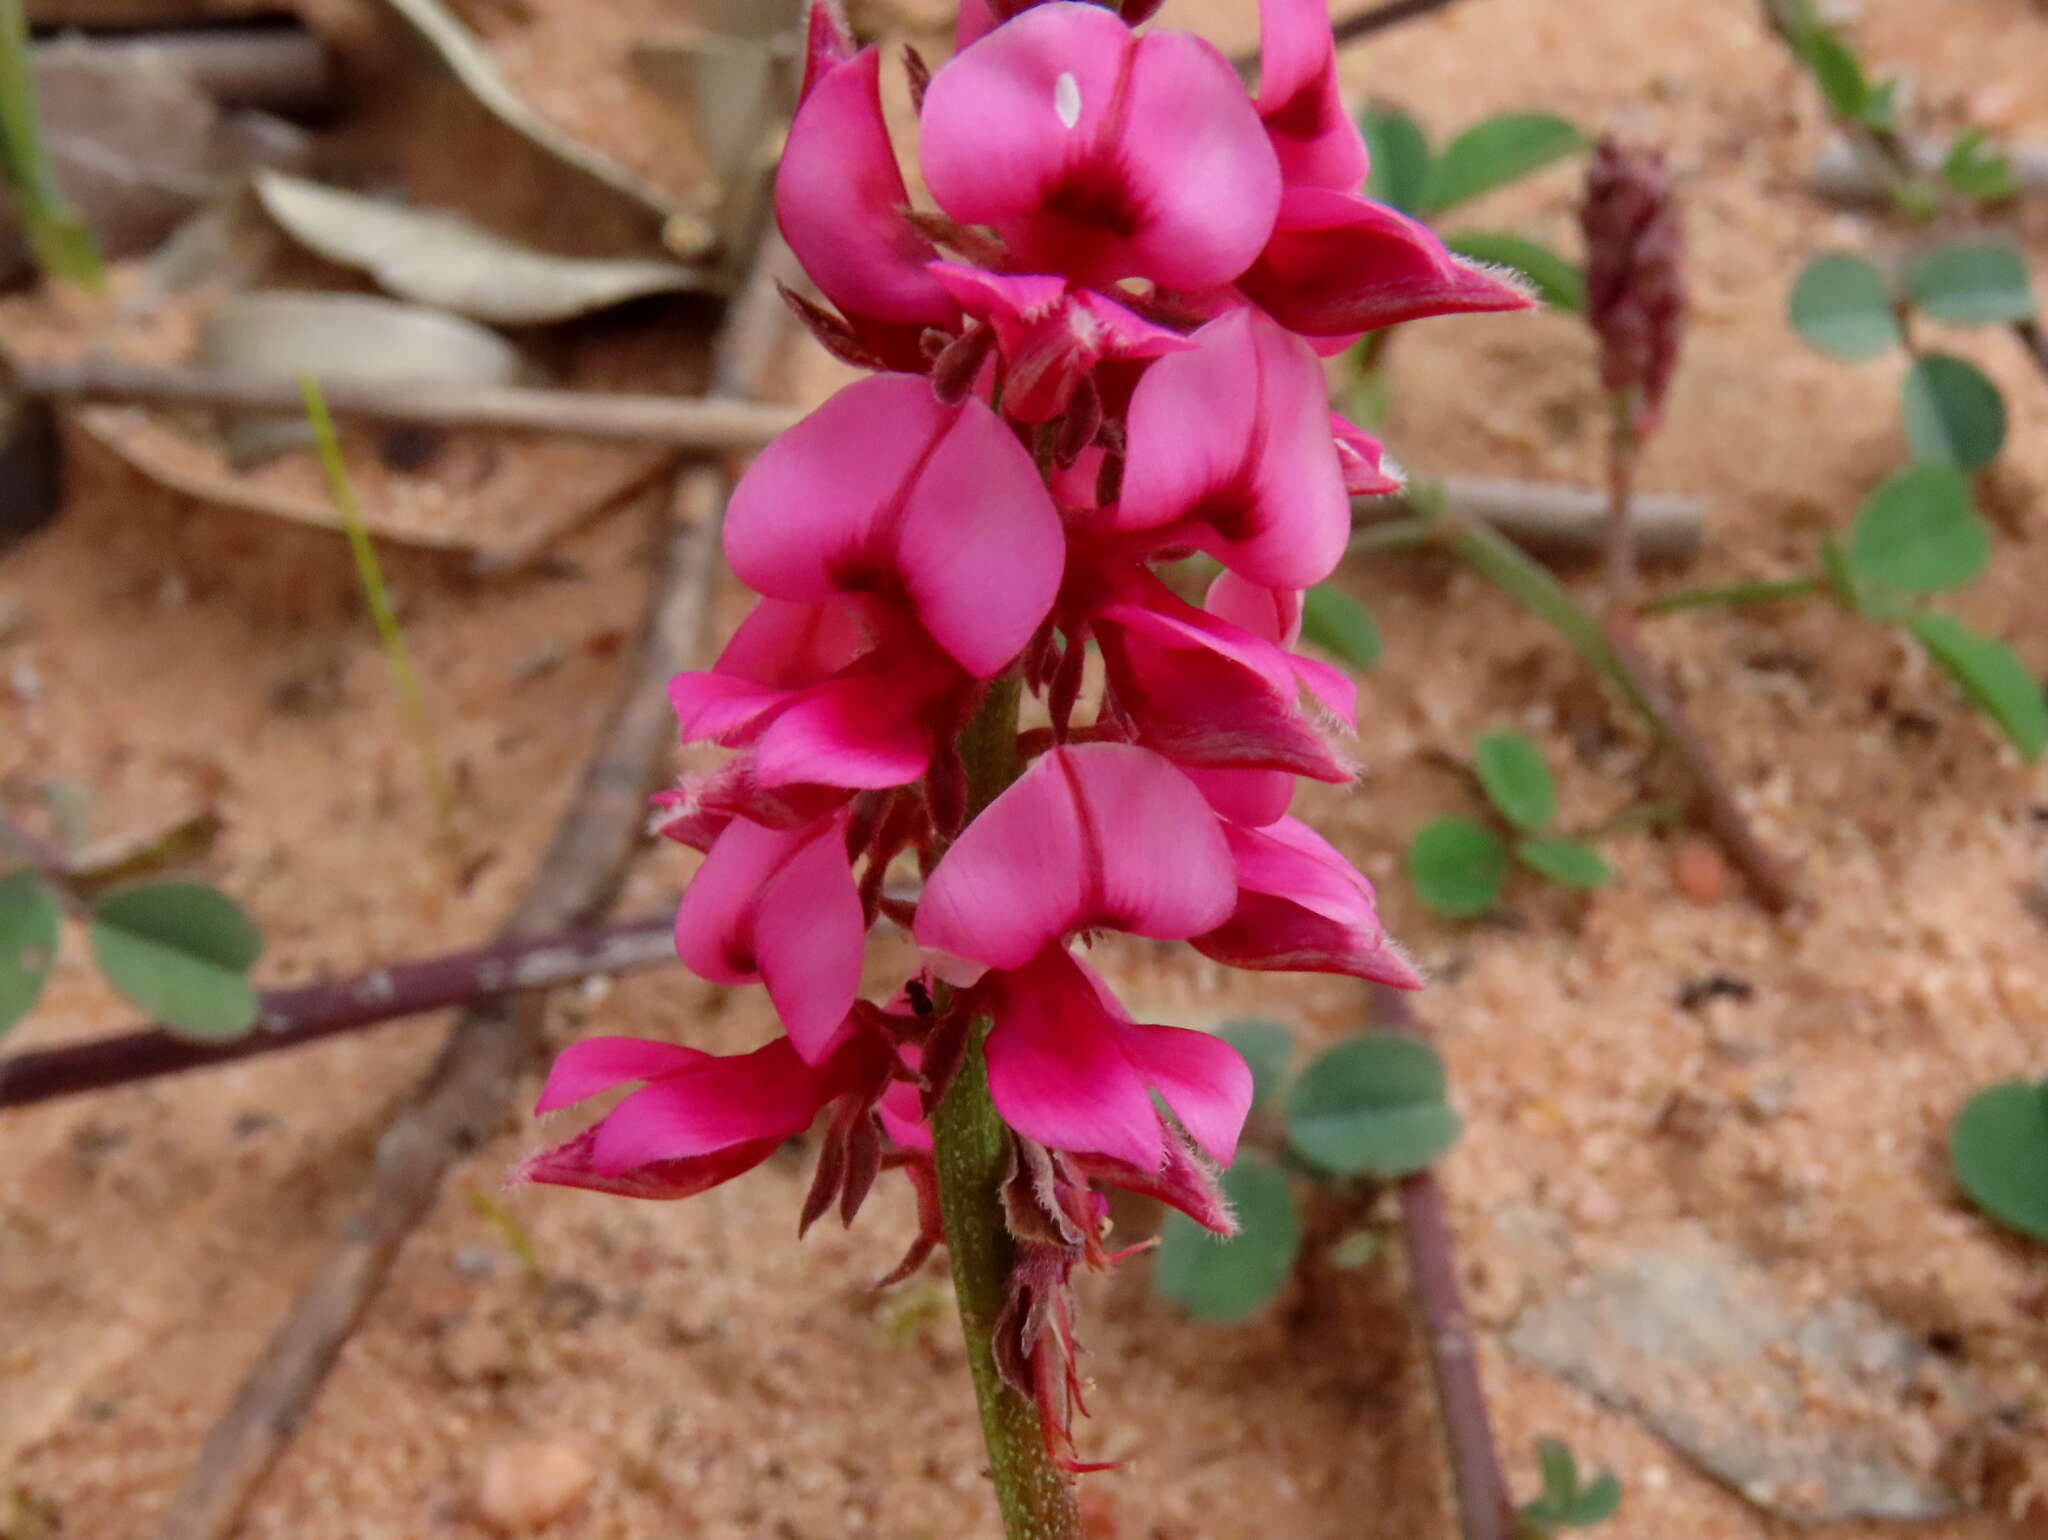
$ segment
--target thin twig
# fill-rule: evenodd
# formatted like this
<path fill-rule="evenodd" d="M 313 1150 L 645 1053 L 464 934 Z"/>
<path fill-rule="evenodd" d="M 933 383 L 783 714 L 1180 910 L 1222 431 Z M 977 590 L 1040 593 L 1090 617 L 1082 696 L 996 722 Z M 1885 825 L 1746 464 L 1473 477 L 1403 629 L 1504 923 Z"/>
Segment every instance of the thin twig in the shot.
<path fill-rule="evenodd" d="M 1501 1466 L 1479 1369 L 1476 1341 L 1461 1284 L 1442 1186 L 1432 1171 L 1424 1170 L 1399 1180 L 1396 1189 L 1414 1296 L 1438 1400 L 1440 1421 L 1464 1540 L 1512 1540 L 1517 1522 L 1511 1495 Z M 1404 993 L 1378 985 L 1371 987 L 1375 1024 L 1418 1037 L 1425 1035 Z"/>
<path fill-rule="evenodd" d="M 1611 615 L 1632 614 L 1637 588 L 1637 530 L 1634 521 L 1635 476 L 1642 443 L 1632 420 L 1635 408 L 1632 392 L 1614 392 L 1608 460 L 1608 507 L 1605 564 L 1607 599 Z"/>
<path fill-rule="evenodd" d="M 450 1165 L 493 1133 L 540 1041 L 540 999 L 530 994 L 517 1003 L 489 1000 L 466 1011 L 425 1083 L 380 1142 L 373 1189 L 270 1341 L 205 1443 L 195 1467 L 157 1531 L 157 1540 L 222 1540 L 316 1396 L 342 1347 L 381 1284 L 406 1237 L 432 1208 Z M 663 686 L 697 651 L 706 626 L 726 476 L 700 465 L 682 472 L 638 664 L 628 673 L 620 703 L 508 935 L 527 936 L 592 923 L 608 906 L 642 834 L 645 792 L 674 731 Z M 774 278 L 785 277 L 786 250 L 770 237 L 714 348 L 713 387 L 728 402 L 759 390 L 781 333 Z"/>
<path fill-rule="evenodd" d="M 657 395 L 400 382 L 364 382 L 334 379 L 322 382 L 327 405 L 338 417 L 439 426 L 558 434 L 612 441 L 651 443 L 705 453 L 747 453 L 758 449 L 792 424 L 800 414 L 790 408 L 741 398 L 692 398 Z M 98 358 L 51 362 L 18 362 L 12 370 L 12 388 L 23 394 L 62 402 L 203 407 L 298 416 L 305 406 L 296 381 L 221 370 L 131 364 Z"/>
<path fill-rule="evenodd" d="M 1430 497 L 1440 497 L 1443 512 L 1458 520 L 1488 524 L 1531 552 L 1554 561 L 1598 557 L 1605 548 L 1609 498 L 1602 488 L 1515 478 L 1450 475 L 1439 479 L 1418 477 L 1416 485 L 1428 487 Z M 1709 510 L 1704 499 L 1680 494 L 1637 493 L 1632 501 L 1632 520 L 1642 561 L 1677 564 L 1692 560 L 1700 548 Z M 1388 496 L 1355 498 L 1353 502 L 1353 524 L 1361 530 L 1417 512 L 1415 500 L 1405 492 Z"/>
<path fill-rule="evenodd" d="M 56 895 L 66 912 L 78 917 L 89 914 L 89 906 L 70 881 L 70 858 L 56 844 L 22 825 L 4 812 L 0 812 L 0 873 L 7 869 L 6 853 L 9 846 L 35 870 L 46 887 Z"/>
<path fill-rule="evenodd" d="M 547 988 L 597 976 L 614 976 L 675 962 L 672 911 L 636 920 L 539 936 L 502 939 L 482 947 L 368 970 L 349 977 L 262 993 L 255 1028 L 241 1038 L 223 1042 L 200 1040 L 158 1027 L 96 1037 L 83 1042 L 0 1057 L 0 1109 L 15 1108 L 300 1047 L 346 1033 L 514 991 Z"/>
<path fill-rule="evenodd" d="M 80 56 L 118 62 L 139 56 L 185 76 L 194 86 L 223 106 L 283 113 L 304 113 L 326 106 L 334 84 L 325 45 L 319 36 L 299 26 L 211 26 L 178 30 L 155 30 L 112 36 L 69 35 L 31 48 L 31 62 Z"/>

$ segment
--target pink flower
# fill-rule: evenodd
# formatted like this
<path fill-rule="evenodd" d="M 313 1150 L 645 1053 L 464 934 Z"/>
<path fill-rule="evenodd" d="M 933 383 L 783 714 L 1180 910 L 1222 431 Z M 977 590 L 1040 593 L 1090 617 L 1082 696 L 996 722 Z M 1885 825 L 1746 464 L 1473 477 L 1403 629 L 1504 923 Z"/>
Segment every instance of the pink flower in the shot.
<path fill-rule="evenodd" d="M 1030 639 L 1052 605 L 1064 561 L 1064 531 L 1028 452 L 986 404 L 974 399 L 942 406 L 922 379 L 888 374 L 851 384 L 771 444 L 756 460 L 731 497 L 725 529 L 725 550 L 734 573 L 757 592 L 778 599 L 814 603 L 842 593 L 866 593 L 905 603 L 928 634 L 968 672 L 981 679 L 999 673 Z"/>
<path fill-rule="evenodd" d="M 1227 916 L 1234 899 L 1233 865 L 1222 832 L 1194 785 L 1166 759 L 1144 748 L 1114 744 L 1086 744 L 1047 751 L 965 829 L 927 879 L 913 933 L 941 975 L 964 984 L 988 968 L 1019 969 L 1051 944 L 1078 932 L 1112 928 L 1154 938 L 1181 938 L 1208 931 Z"/>
<path fill-rule="evenodd" d="M 1037 6 L 987 34 L 937 71 L 921 117 L 921 160 L 927 183 L 944 212 L 965 224 L 993 226 L 1017 267 L 1096 286 L 1139 276 L 1170 288 L 1198 289 L 1233 280 L 1257 255 L 1271 227 L 1280 190 L 1279 165 L 1230 63 L 1210 43 L 1170 30 L 1136 37 L 1124 21 L 1100 6 L 1058 0 Z"/>
<path fill-rule="evenodd" d="M 1336 69 L 1336 53 L 1325 0 L 1260 0 L 1261 50 L 1257 111 L 1270 137 L 1288 186 L 1320 186 L 1353 193 L 1364 183 L 1370 160 L 1363 138 L 1343 104 Z"/>
<path fill-rule="evenodd" d="M 927 772 L 934 754 L 958 732 L 975 683 L 951 658 L 934 651 L 913 622 L 883 604 L 850 595 L 810 604 L 761 599 L 710 670 L 679 674 L 669 684 L 684 742 L 708 738 L 730 746 L 751 746 L 753 782 L 765 791 L 805 783 L 844 788 L 877 788 L 911 784 Z"/>
<path fill-rule="evenodd" d="M 1405 484 L 1401 475 L 1386 459 L 1384 447 L 1378 438 L 1338 414 L 1332 412 L 1330 421 L 1346 492 L 1353 496 L 1378 496 L 1399 492 Z"/>
<path fill-rule="evenodd" d="M 846 850 L 847 816 L 842 812 L 808 827 L 779 831 L 734 817 L 721 832 L 682 897 L 675 927 L 680 959 L 706 981 L 727 984 L 763 982 L 797 1051 L 810 1063 L 819 1063 L 838 1042 L 859 987 L 866 923 Z"/>
<path fill-rule="evenodd" d="M 1024 423 L 1046 422 L 1066 411 L 1075 391 L 1104 359 L 1148 359 L 1197 345 L 1179 333 L 1146 320 L 1104 294 L 1070 287 L 1064 278 L 1048 275 L 1001 275 L 951 262 L 934 262 L 930 268 L 965 312 L 993 326 L 1004 364 L 1003 399 L 1005 413 Z"/>
<path fill-rule="evenodd" d="M 1391 208 L 1359 195 L 1318 187 L 1290 188 L 1281 203 L 1274 232 L 1255 264 L 1237 281 L 1244 293 L 1290 330 L 1312 337 L 1337 339 L 1432 315 L 1531 308 L 1533 301 L 1518 284 L 1453 256 L 1426 227 Z"/>
<path fill-rule="evenodd" d="M 806 1064 L 782 1038 L 744 1055 L 721 1057 L 678 1045 L 626 1037 L 595 1037 L 573 1044 L 556 1059 L 535 1110 L 541 1115 L 629 1083 L 644 1083 L 590 1128 L 523 1161 L 511 1179 L 577 1187 L 631 1197 L 674 1199 L 705 1191 L 758 1166 L 785 1140 L 809 1127 L 822 1108 L 841 1097 L 878 1086 L 879 1046 L 867 1039 L 854 1039 L 817 1067 Z"/>
<path fill-rule="evenodd" d="M 1232 966 L 1259 971 L 1307 971 L 1346 974 L 1404 988 L 1421 988 L 1422 977 L 1380 926 L 1371 884 L 1324 839 L 1293 818 L 1282 818 L 1261 828 L 1224 827 L 1237 869 L 1238 899 L 1229 921 L 1191 942 L 1204 955 Z"/>
<path fill-rule="evenodd" d="M 1113 521 L 1118 529 L 1155 531 L 1158 540 L 1190 542 L 1254 583 L 1277 588 L 1304 588 L 1329 576 L 1349 541 L 1350 508 L 1331 430 L 1321 366 L 1308 346 L 1253 310 L 1239 308 L 1195 332 L 1196 350 L 1165 356 L 1147 369 L 1131 401 L 1122 495 Z"/>
<path fill-rule="evenodd" d="M 880 53 L 873 46 L 844 61 L 829 25 L 820 43 L 822 6 L 813 8 L 806 97 L 790 128 L 774 189 L 778 222 L 790 246 L 820 290 L 838 308 L 861 345 L 889 368 L 917 371 L 924 366 L 918 343 L 926 327 L 950 327 L 958 321 L 958 308 L 925 266 L 938 253 L 907 219 L 909 199 L 882 114 L 879 92 Z"/>

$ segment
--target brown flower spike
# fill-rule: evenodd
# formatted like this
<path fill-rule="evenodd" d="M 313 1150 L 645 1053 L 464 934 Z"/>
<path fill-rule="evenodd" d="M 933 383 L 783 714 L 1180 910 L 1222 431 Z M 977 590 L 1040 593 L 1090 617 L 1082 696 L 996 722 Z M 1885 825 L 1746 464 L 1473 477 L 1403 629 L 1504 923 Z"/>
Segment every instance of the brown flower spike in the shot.
<path fill-rule="evenodd" d="M 1681 345 L 1687 305 L 1683 268 L 1683 228 L 1669 170 L 1658 152 L 1626 146 L 1609 135 L 1596 144 L 1579 213 L 1587 250 L 1588 319 L 1602 343 L 1602 383 L 1608 390 L 1629 393 L 1632 431 L 1641 436 L 1656 429 Z"/>

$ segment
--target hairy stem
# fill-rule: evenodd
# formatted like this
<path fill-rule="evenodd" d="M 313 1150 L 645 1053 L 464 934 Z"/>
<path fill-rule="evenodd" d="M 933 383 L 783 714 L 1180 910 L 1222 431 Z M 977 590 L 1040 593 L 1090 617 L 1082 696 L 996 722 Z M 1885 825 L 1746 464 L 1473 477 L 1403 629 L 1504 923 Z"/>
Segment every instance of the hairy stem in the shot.
<path fill-rule="evenodd" d="M 1071 1482 L 1050 1457 L 1032 1402 L 1003 1380 L 994 1355 L 994 1327 L 1005 1300 L 1015 1250 L 1001 1210 L 1000 1186 L 1007 1172 L 1009 1142 L 990 1095 L 982 1044 L 987 1022 L 975 1021 L 965 1059 L 931 1121 L 946 1243 L 993 1483 L 1008 1540 L 1080 1540 L 1079 1518 Z M 979 814 L 1020 772 L 1016 743 L 1020 683 L 1014 674 L 997 679 L 958 743 L 967 778 L 969 819 Z"/>

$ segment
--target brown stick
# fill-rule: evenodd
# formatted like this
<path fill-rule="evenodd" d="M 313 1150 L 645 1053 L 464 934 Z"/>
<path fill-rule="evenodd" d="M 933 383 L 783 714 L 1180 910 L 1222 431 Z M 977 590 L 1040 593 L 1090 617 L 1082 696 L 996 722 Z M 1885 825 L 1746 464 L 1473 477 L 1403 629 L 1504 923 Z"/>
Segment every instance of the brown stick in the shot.
<path fill-rule="evenodd" d="M 81 51 L 118 62 L 125 56 L 146 55 L 185 75 L 198 89 L 225 107 L 303 114 L 326 105 L 333 83 L 326 50 L 319 36 L 298 27 L 209 27 L 193 29 L 141 32 L 121 36 L 69 37 L 34 46 L 31 61 L 52 54 L 76 56 Z"/>
<path fill-rule="evenodd" d="M 238 1040 L 211 1043 L 158 1027 L 102 1036 L 83 1042 L 0 1057 L 0 1109 L 19 1107 L 304 1046 L 332 1036 L 513 991 L 543 989 L 599 975 L 612 976 L 675 962 L 672 912 L 597 928 L 500 940 L 480 948 L 401 963 L 341 979 L 262 993 L 256 1027 Z"/>
<path fill-rule="evenodd" d="M 1415 1302 L 1438 1399 L 1440 1420 L 1464 1540 L 1513 1540 L 1517 1518 L 1499 1457 L 1478 1364 L 1477 1346 L 1460 1279 L 1442 1186 L 1432 1171 L 1425 1170 L 1400 1179 L 1396 1188 Z M 1371 987 L 1373 1018 L 1378 1025 L 1416 1037 L 1424 1035 L 1405 993 L 1377 985 Z"/>
<path fill-rule="evenodd" d="M 1605 550 L 1609 501 L 1606 493 L 1591 487 L 1507 478 L 1451 475 L 1433 484 L 1442 488 L 1442 513 L 1460 520 L 1487 524 L 1532 553 L 1554 561 L 1594 558 Z M 1632 518 L 1638 552 L 1645 561 L 1680 563 L 1691 560 L 1700 548 L 1709 509 L 1702 498 L 1670 494 L 1640 494 L 1634 497 Z M 1364 497 L 1353 500 L 1353 523 L 1362 529 L 1419 512 L 1403 494 L 1383 497 Z"/>
<path fill-rule="evenodd" d="M 1792 908 L 1798 896 L 1782 863 L 1758 838 L 1702 733 L 1665 686 L 1636 641 L 1631 618 L 1617 615 L 1605 629 L 1613 659 L 1679 756 L 1694 784 L 1705 823 L 1742 875 L 1755 900 L 1773 915 L 1782 915 Z"/>
<path fill-rule="evenodd" d="M 299 1422 L 409 1233 L 431 1209 L 449 1166 L 496 1130 L 518 1079 L 538 1048 L 541 1000 L 531 994 L 518 1004 L 489 1000 L 466 1011 L 419 1093 L 381 1140 L 373 1189 L 243 1382 L 157 1532 L 157 1540 L 222 1540 Z M 643 644 L 611 723 L 508 934 L 519 938 L 591 923 L 608 906 L 640 837 L 646 791 L 674 731 L 662 685 L 697 652 L 706 627 L 725 477 L 703 466 L 683 472 Z M 783 275 L 784 253 L 772 237 L 714 347 L 714 389 L 731 398 L 759 390 L 781 329 L 762 318 L 783 314 L 772 280 Z"/>
<path fill-rule="evenodd" d="M 337 416 L 437 426 L 567 434 L 605 440 L 653 443 L 696 452 L 745 453 L 759 449 L 801 415 L 789 408 L 737 398 L 720 399 L 389 382 L 371 383 L 336 378 L 322 382 L 327 405 Z M 79 359 L 60 362 L 18 363 L 13 372 L 15 388 L 25 394 L 64 402 L 195 406 L 287 414 L 304 409 L 297 382 L 224 371 L 128 364 L 109 360 Z"/>

